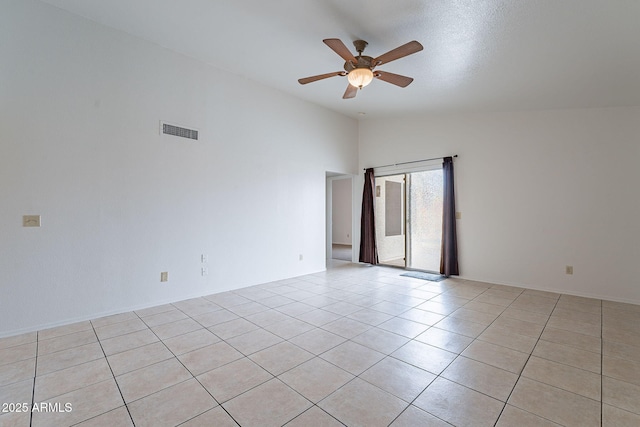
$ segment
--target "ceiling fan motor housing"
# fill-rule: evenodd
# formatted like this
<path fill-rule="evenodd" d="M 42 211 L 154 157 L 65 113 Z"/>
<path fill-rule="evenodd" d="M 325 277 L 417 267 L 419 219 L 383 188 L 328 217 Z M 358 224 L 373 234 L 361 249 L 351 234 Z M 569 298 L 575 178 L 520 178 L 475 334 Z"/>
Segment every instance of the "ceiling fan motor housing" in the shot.
<path fill-rule="evenodd" d="M 373 62 L 374 58 L 367 56 L 359 56 L 355 58 L 358 62 L 354 63 L 351 61 L 346 61 L 344 65 L 344 69 L 349 72 L 356 68 L 366 68 L 373 69 Z"/>

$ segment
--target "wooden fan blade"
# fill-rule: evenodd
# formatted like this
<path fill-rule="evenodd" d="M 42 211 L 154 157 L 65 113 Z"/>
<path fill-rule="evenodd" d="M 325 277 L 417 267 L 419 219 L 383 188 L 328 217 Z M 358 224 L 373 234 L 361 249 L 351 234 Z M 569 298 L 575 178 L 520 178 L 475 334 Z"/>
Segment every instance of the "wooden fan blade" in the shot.
<path fill-rule="evenodd" d="M 375 77 L 386 82 L 399 86 L 404 88 L 410 84 L 414 79 L 409 77 L 392 73 L 381 71 L 377 71 L 373 73 Z"/>
<path fill-rule="evenodd" d="M 339 39 L 331 38 L 333 39 L 324 39 L 323 42 L 346 61 L 351 61 L 357 63 L 356 59 L 349 49 L 345 46 L 343 42 Z"/>
<path fill-rule="evenodd" d="M 343 96 L 343 99 L 347 99 L 354 98 L 357 94 L 358 88 L 350 84 L 348 84 L 347 88 Z"/>
<path fill-rule="evenodd" d="M 339 71 L 341 72 L 335 72 L 319 75 L 298 79 L 298 82 L 303 85 L 309 83 L 328 78 L 336 76 L 343 76 L 347 74 L 343 71 Z"/>
<path fill-rule="evenodd" d="M 376 66 L 387 63 L 418 52 L 423 50 L 423 46 L 419 42 L 415 41 L 411 41 L 380 56 L 374 59 L 372 62 Z"/>

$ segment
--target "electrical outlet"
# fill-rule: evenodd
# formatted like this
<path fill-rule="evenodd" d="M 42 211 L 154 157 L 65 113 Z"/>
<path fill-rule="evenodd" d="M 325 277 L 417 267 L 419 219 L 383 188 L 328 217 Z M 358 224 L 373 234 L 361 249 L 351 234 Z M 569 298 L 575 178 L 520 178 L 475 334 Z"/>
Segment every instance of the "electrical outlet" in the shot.
<path fill-rule="evenodd" d="M 167 282 L 168 280 L 168 272 L 161 272 L 160 275 L 160 281 L 163 282 Z"/>
<path fill-rule="evenodd" d="M 566 268 L 566 274 L 569 275 L 573 275 L 573 266 L 571 266 L 567 265 Z"/>
<path fill-rule="evenodd" d="M 455 218 L 457 219 L 461 219 L 461 212 L 456 212 L 455 214 Z"/>

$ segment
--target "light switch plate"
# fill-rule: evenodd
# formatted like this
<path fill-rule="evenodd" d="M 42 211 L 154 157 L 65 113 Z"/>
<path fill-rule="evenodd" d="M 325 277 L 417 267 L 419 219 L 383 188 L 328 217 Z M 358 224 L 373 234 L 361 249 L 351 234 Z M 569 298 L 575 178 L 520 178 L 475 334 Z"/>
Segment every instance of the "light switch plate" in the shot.
<path fill-rule="evenodd" d="M 39 215 L 23 215 L 23 227 L 40 227 L 41 225 L 41 216 Z"/>

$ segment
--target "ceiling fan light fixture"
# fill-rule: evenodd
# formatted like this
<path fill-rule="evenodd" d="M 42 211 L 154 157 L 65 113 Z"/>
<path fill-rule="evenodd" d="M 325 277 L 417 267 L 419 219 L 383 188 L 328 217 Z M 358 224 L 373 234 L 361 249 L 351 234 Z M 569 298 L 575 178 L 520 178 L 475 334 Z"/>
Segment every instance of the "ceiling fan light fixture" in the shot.
<path fill-rule="evenodd" d="M 367 45 L 367 41 L 355 40 L 354 45 L 358 53 L 356 58 L 340 39 L 335 38 L 323 39 L 323 42 L 344 60 L 344 71 L 332 72 L 299 79 L 298 82 L 303 85 L 336 76 L 347 76 L 348 84 L 342 99 L 352 99 L 357 95 L 358 89 L 368 85 L 375 78 L 394 85 L 404 88 L 412 82 L 413 78 L 378 70 L 373 71 L 376 67 L 421 51 L 423 47 L 420 43 L 414 40 L 385 53 L 377 58 L 361 55 Z"/>
<path fill-rule="evenodd" d="M 361 89 L 371 83 L 374 76 L 372 71 L 368 68 L 355 68 L 349 72 L 347 76 L 349 83 L 353 86 Z"/>

